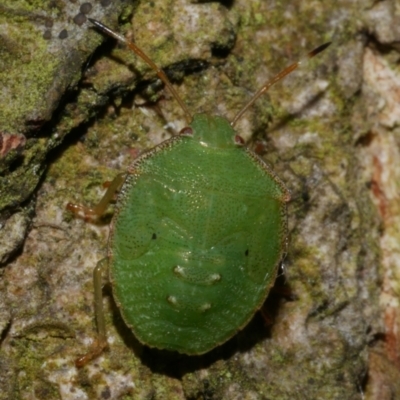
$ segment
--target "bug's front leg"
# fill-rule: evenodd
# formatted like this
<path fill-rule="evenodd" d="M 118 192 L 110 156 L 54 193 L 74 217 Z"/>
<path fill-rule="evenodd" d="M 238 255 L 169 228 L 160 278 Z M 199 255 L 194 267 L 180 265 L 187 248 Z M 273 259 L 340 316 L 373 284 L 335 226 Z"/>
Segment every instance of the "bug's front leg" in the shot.
<path fill-rule="evenodd" d="M 121 173 L 116 176 L 113 180 L 108 187 L 106 192 L 102 198 L 97 205 L 92 208 L 81 205 L 80 204 L 70 203 L 67 204 L 66 209 L 82 217 L 87 220 L 93 217 L 99 217 L 104 214 L 107 208 L 111 201 L 113 201 L 115 195 L 121 188 L 125 180 L 127 173 Z"/>
<path fill-rule="evenodd" d="M 107 257 L 98 262 L 93 271 L 94 298 L 95 314 L 97 326 L 97 336 L 92 347 L 88 353 L 76 359 L 75 364 L 77 367 L 81 367 L 85 365 L 94 358 L 98 357 L 107 346 L 107 342 L 105 324 L 103 305 L 102 286 L 102 277 L 105 272 L 108 277 L 109 258 Z"/>

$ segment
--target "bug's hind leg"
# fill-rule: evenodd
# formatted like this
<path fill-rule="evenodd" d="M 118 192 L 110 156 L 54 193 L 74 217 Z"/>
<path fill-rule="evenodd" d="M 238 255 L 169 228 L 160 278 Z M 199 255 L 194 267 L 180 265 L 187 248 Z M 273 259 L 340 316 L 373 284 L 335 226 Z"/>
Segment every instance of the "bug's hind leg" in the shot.
<path fill-rule="evenodd" d="M 108 258 L 104 258 L 98 262 L 93 271 L 94 297 L 95 314 L 97 326 L 97 337 L 88 353 L 76 359 L 75 364 L 78 367 L 82 367 L 92 360 L 100 355 L 107 346 L 107 341 L 103 306 L 102 285 L 102 279 L 103 273 L 108 272 Z"/>
<path fill-rule="evenodd" d="M 97 205 L 92 208 L 88 207 L 79 204 L 71 203 L 67 203 L 66 209 L 82 217 L 86 220 L 90 219 L 94 217 L 98 217 L 104 214 L 108 206 L 113 200 L 115 195 L 121 188 L 124 182 L 126 177 L 126 173 L 121 173 L 116 176 L 113 180 L 108 187 L 106 192 L 102 198 Z"/>

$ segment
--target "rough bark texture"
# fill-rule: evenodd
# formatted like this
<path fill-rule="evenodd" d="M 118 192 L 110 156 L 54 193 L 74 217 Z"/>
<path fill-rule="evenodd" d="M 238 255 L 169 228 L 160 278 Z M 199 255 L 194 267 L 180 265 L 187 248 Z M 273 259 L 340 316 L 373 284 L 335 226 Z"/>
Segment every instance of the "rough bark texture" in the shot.
<path fill-rule="evenodd" d="M 283 273 L 264 308 L 274 322 L 267 327 L 259 314 L 229 342 L 200 357 L 189 357 L 152 350 L 140 345 L 121 320 L 108 287 L 104 290 L 109 349 L 84 368 L 76 369 L 73 361 L 89 348 L 94 336 L 92 268 L 105 256 L 110 213 L 96 224 L 87 223 L 64 210 L 68 201 L 92 205 L 102 196 L 102 183 L 125 170 L 138 154 L 176 133 L 185 125 L 183 114 L 170 94 L 162 89 L 153 72 L 131 52 L 92 29 L 82 13 L 90 8 L 79 0 L 30 1 L 6 0 L 0 6 L 0 78 L 2 94 L 0 116 L 0 289 L 0 399 L 385 399 L 400 398 L 400 240 L 399 236 L 400 84 L 400 11 L 396 1 L 230 1 L 212 2 L 180 0 L 92 2 L 89 14 L 136 41 L 167 72 L 190 110 L 222 114 L 230 120 L 265 81 L 324 41 L 334 41 L 330 48 L 271 89 L 238 123 L 237 130 L 251 146 L 264 149 L 264 158 L 291 189 L 293 199 L 289 207 L 289 246 Z M 283 283 L 291 289 L 291 299 L 278 294 Z"/>

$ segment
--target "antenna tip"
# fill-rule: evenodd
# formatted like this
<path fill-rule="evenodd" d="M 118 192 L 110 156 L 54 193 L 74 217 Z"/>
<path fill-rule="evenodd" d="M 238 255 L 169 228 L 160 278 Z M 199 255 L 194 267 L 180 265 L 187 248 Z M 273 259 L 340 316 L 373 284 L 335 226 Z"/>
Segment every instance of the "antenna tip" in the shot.
<path fill-rule="evenodd" d="M 313 57 L 323 51 L 328 47 L 330 46 L 332 42 L 328 42 L 326 43 L 321 45 L 315 49 L 311 51 L 308 55 L 310 58 Z"/>
<path fill-rule="evenodd" d="M 87 18 L 92 24 L 97 25 L 100 23 L 98 21 L 92 18 L 89 17 Z"/>

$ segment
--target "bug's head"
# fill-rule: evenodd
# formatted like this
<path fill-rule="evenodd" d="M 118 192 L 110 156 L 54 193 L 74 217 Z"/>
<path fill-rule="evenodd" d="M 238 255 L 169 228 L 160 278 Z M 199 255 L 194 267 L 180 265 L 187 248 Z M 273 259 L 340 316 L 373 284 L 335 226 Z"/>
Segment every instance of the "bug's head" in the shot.
<path fill-rule="evenodd" d="M 213 116 L 206 114 L 195 114 L 189 128 L 192 128 L 192 136 L 205 147 L 222 148 L 236 147 L 245 144 L 242 140 L 238 139 L 238 136 L 229 122 L 225 118 L 218 116 Z"/>

